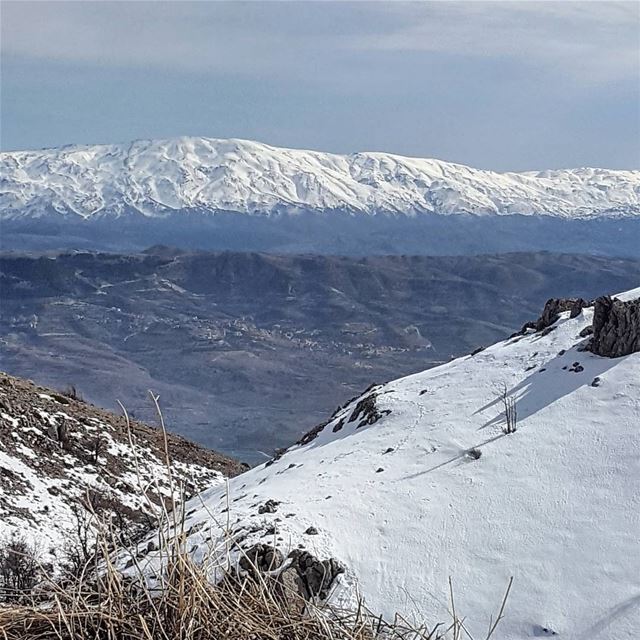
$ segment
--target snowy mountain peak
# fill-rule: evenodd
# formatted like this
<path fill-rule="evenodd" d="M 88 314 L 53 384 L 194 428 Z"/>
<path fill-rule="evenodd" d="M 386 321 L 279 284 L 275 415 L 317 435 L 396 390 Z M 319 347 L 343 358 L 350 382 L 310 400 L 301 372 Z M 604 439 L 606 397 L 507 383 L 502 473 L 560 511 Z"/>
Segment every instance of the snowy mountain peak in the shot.
<path fill-rule="evenodd" d="M 0 218 L 43 216 L 47 211 L 83 218 L 139 213 L 145 216 L 160 216 L 176 211 L 196 211 L 202 213 L 229 212 L 268 215 L 283 213 L 341 211 L 353 213 L 403 215 L 468 213 L 479 216 L 520 214 L 576 218 L 635 216 L 640 215 L 640 172 L 588 168 L 518 173 L 497 173 L 431 159 L 410 158 L 386 153 L 356 153 L 348 156 L 312 151 L 279 148 L 246 140 L 185 137 L 166 140 L 140 141 L 117 145 L 71 145 L 55 149 L 1 153 Z"/>

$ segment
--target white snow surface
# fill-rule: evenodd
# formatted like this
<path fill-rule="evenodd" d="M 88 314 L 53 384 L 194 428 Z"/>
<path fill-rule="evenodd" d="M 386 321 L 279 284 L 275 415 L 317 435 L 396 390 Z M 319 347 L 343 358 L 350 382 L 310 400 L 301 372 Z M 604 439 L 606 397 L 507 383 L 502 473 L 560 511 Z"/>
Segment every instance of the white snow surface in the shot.
<path fill-rule="evenodd" d="M 75 145 L 43 150 L 0 153 L 0 217 L 41 216 L 50 211 L 84 218 L 132 213 L 158 217 L 180 209 L 209 213 L 220 211 L 267 215 L 278 213 L 319 212 L 336 210 L 368 214 L 444 214 L 467 213 L 482 216 L 520 214 L 576 218 L 640 216 L 640 172 L 587 168 L 517 173 L 497 173 L 433 159 L 410 158 L 384 153 L 367 152 L 344 155 L 280 148 L 245 140 L 184 137 L 166 140 L 142 141 L 116 145 Z"/>
<path fill-rule="evenodd" d="M 519 639 L 544 635 L 543 628 L 553 629 L 561 638 L 575 640 L 640 638 L 640 353 L 616 359 L 602 358 L 577 348 L 586 341 L 578 333 L 591 322 L 591 308 L 572 320 L 565 312 L 549 334 L 531 333 L 501 342 L 473 355 L 372 389 L 379 412 L 390 411 L 373 424 L 360 426 L 362 415 L 354 417 L 357 398 L 338 411 L 312 442 L 292 448 L 270 466 L 261 466 L 230 480 L 227 489 L 216 486 L 187 503 L 187 526 L 195 555 L 216 540 L 223 546 L 226 523 L 245 549 L 259 541 L 278 545 L 285 553 L 301 544 L 319 558 L 334 557 L 348 567 L 331 598 L 342 604 L 353 604 L 360 592 L 371 610 L 390 618 L 396 613 L 432 624 L 448 621 L 448 576 L 453 577 L 457 611 L 474 637 L 485 637 L 490 615 L 495 616 L 510 576 L 515 577 L 505 616 L 494 638 Z M 497 397 L 502 384 L 517 402 L 517 432 L 505 436 L 503 408 Z M 258 515 L 258 506 L 269 499 L 280 501 L 277 512 Z M 482 451 L 479 460 L 467 455 L 474 448 Z M 317 527 L 318 535 L 305 535 L 309 526 Z M 275 534 L 265 535 L 267 527 L 275 525 Z M 619 297 L 635 297 L 640 290 Z"/>

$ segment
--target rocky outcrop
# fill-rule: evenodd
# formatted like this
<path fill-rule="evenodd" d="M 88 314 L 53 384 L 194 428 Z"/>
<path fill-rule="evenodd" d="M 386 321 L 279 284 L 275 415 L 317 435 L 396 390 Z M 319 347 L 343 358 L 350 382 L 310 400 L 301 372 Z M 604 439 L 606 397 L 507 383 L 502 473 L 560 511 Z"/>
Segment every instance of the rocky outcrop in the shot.
<path fill-rule="evenodd" d="M 360 428 L 367 425 L 372 425 L 384 416 L 389 414 L 391 410 L 379 410 L 376 404 L 376 399 L 379 393 L 373 391 L 382 386 L 376 383 L 371 383 L 360 396 L 355 396 L 349 400 L 342 406 L 338 406 L 329 419 L 317 425 L 305 434 L 295 443 L 302 446 L 308 444 L 318 437 L 327 425 L 331 423 L 334 418 L 355 401 L 358 400 L 348 419 L 349 424 L 361 418 L 356 428 Z M 344 427 L 346 419 L 346 415 L 333 425 L 332 431 L 335 433 L 339 431 Z M 276 453 L 273 459 L 266 463 L 266 467 L 278 460 L 286 450 L 286 448 Z"/>
<path fill-rule="evenodd" d="M 532 329 L 537 332 L 542 331 L 550 327 L 559 319 L 559 315 L 566 311 L 570 311 L 570 318 L 574 318 L 578 316 L 584 308 L 592 305 L 593 303 L 582 298 L 550 298 L 545 304 L 542 314 L 536 321 L 525 323 L 520 331 L 517 335 L 524 335 L 528 330 Z"/>
<path fill-rule="evenodd" d="M 380 410 L 377 405 L 377 401 L 378 393 L 369 393 L 357 403 L 348 421 L 353 422 L 359 420 L 358 424 L 356 428 L 360 428 L 367 425 L 372 425 L 386 415 L 391 414 L 390 410 Z"/>
<path fill-rule="evenodd" d="M 332 558 L 324 560 L 320 560 L 308 552 L 303 550 L 296 549 L 291 552 L 290 556 L 293 565 L 305 589 L 305 594 L 302 594 L 307 598 L 319 598 L 323 600 L 327 598 L 329 594 L 334 581 L 340 573 L 344 573 L 344 567 L 336 560 Z"/>
<path fill-rule="evenodd" d="M 619 357 L 640 351 L 640 298 L 629 301 L 623 301 L 607 296 L 597 298 L 594 305 L 593 334 L 589 348 L 595 354 L 606 357 Z"/>
<path fill-rule="evenodd" d="M 320 560 L 305 550 L 297 549 L 291 551 L 286 559 L 280 551 L 270 545 L 262 543 L 257 543 L 247 550 L 239 562 L 240 568 L 248 574 L 257 576 L 261 573 L 270 573 L 274 572 L 278 574 L 280 586 L 287 587 L 284 591 L 289 597 L 297 595 L 306 600 L 317 598 L 323 600 L 327 598 L 334 581 L 344 571 L 344 567 L 336 560 L 332 558 Z M 292 595 L 291 591 L 292 585 L 296 585 Z"/>

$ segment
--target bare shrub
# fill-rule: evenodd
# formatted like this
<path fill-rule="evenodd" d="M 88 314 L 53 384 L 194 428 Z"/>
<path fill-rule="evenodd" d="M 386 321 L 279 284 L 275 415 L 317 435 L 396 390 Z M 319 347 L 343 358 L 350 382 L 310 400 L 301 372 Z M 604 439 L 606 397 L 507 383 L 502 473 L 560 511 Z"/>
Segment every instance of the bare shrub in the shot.
<path fill-rule="evenodd" d="M 41 567 L 35 546 L 19 535 L 14 535 L 7 540 L 0 544 L 0 601 L 9 602 L 18 602 L 27 598 L 41 577 Z"/>
<path fill-rule="evenodd" d="M 91 450 L 91 459 L 93 464 L 97 466 L 100 462 L 100 457 L 106 447 L 106 441 L 99 435 L 95 437 L 92 443 Z"/>
<path fill-rule="evenodd" d="M 92 523 L 92 514 L 82 507 L 73 505 L 72 510 L 74 521 L 74 527 L 67 537 L 64 547 L 63 558 L 61 564 L 61 571 L 63 580 L 80 580 L 92 570 L 97 567 L 98 557 L 98 551 L 96 541 L 96 533 Z"/>
<path fill-rule="evenodd" d="M 516 399 L 510 395 L 506 384 L 504 384 L 499 387 L 499 398 L 502 405 L 505 420 L 505 424 L 503 427 L 503 432 L 507 435 L 515 433 L 517 430 L 517 406 Z"/>

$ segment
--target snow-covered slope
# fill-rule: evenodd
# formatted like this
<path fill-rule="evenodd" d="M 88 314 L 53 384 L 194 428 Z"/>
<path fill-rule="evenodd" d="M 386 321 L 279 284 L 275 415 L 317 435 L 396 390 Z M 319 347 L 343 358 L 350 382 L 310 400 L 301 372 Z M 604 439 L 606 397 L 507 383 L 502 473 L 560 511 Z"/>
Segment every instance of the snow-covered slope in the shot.
<path fill-rule="evenodd" d="M 432 623 L 448 620 L 448 577 L 453 577 L 457 611 L 475 637 L 484 637 L 511 575 L 515 578 L 503 623 L 494 637 L 516 639 L 545 635 L 550 628 L 566 640 L 636 639 L 640 630 L 640 353 L 613 359 L 596 356 L 583 349 L 594 309 L 588 307 L 572 319 L 566 311 L 552 326 L 536 333 L 531 330 L 451 363 L 373 388 L 336 411 L 330 420 L 271 464 L 254 469 L 230 481 L 228 489 L 214 487 L 187 503 L 190 544 L 197 556 L 211 540 L 226 540 L 223 531 L 229 524 L 231 534 L 245 550 L 260 541 L 276 545 L 286 552 L 300 546 L 319 558 L 334 557 L 347 567 L 332 597 L 337 602 L 352 602 L 359 590 L 372 610 L 390 617 L 396 612 Z M 501 393 L 504 388 L 517 405 L 517 431 L 506 435 Z M 622 296 L 625 300 L 640 297 L 639 288 Z"/>
<path fill-rule="evenodd" d="M 470 213 L 482 216 L 517 214 L 579 218 L 633 216 L 640 215 L 640 172 L 585 168 L 553 171 L 501 174 L 431 159 L 408 158 L 384 153 L 358 153 L 346 156 L 318 152 L 277 148 L 256 142 L 202 138 L 180 138 L 168 140 L 140 141 L 122 145 L 67 146 L 50 150 L 6 152 L 0 155 L 0 218 L 41 216 L 46 212 L 57 212 L 83 218 L 137 212 L 150 217 L 184 209 L 210 213 L 220 211 L 260 214 L 332 211 L 336 210 L 370 214 Z"/>
<path fill-rule="evenodd" d="M 169 481 L 162 431 L 134 421 L 129 435 L 124 419 L 69 396 L 0 372 L 0 542 L 16 533 L 35 543 L 44 561 L 62 560 L 60 552 L 77 523 L 76 513 L 86 513 L 84 507 L 89 503 L 98 515 L 106 517 L 114 513 L 117 522 L 135 526 L 148 522 L 153 510 L 149 505 L 177 495 L 181 485 L 188 495 L 223 482 L 225 476 L 240 472 L 243 467 L 239 463 L 198 446 L 172 434 L 168 434 L 168 447 L 172 460 L 173 490 Z"/>

